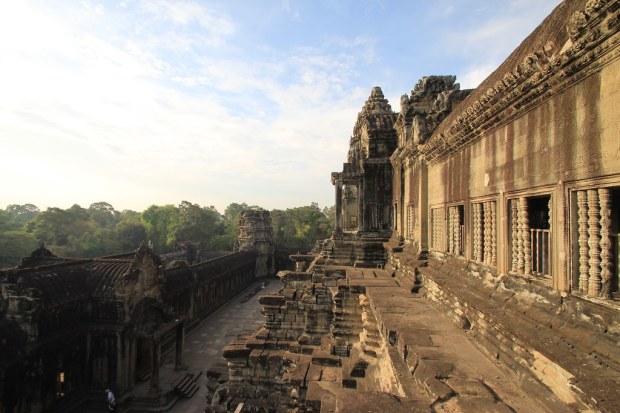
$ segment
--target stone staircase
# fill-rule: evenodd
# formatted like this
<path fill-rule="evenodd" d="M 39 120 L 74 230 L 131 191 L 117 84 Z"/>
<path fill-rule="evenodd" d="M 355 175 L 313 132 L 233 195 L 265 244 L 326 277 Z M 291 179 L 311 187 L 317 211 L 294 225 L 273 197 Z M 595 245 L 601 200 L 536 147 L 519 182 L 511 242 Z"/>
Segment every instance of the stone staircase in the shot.
<path fill-rule="evenodd" d="M 180 395 L 185 398 L 190 398 L 195 394 L 198 389 L 198 385 L 197 380 L 201 375 L 202 371 L 198 369 L 194 369 L 180 375 L 172 384 L 172 386 L 176 392 Z"/>

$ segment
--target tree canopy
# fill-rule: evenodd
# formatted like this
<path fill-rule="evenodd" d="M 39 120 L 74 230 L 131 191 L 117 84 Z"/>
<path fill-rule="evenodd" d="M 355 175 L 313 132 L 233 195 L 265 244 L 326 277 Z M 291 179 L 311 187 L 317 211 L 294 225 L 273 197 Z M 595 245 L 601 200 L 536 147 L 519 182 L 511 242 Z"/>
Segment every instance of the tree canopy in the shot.
<path fill-rule="evenodd" d="M 178 205 L 152 205 L 141 212 L 129 210 L 118 211 L 108 202 L 95 202 L 85 209 L 76 203 L 67 209 L 51 207 L 43 211 L 33 204 L 8 205 L 6 209 L 0 209 L 0 268 L 17 265 L 21 257 L 28 256 L 41 241 L 57 255 L 79 257 L 106 256 L 135 250 L 142 242 L 148 242 L 157 252 L 164 253 L 173 251 L 177 243 L 188 241 L 199 242 L 208 250 L 232 250 L 236 237 L 240 214 L 244 209 L 261 208 L 243 203 L 230 203 L 221 215 L 213 206 L 206 207 L 184 200 Z M 334 213 L 333 206 L 320 209 L 316 202 L 310 205 L 282 210 L 275 209 L 271 211 L 276 248 L 305 251 L 311 249 L 316 240 L 331 237 Z"/>

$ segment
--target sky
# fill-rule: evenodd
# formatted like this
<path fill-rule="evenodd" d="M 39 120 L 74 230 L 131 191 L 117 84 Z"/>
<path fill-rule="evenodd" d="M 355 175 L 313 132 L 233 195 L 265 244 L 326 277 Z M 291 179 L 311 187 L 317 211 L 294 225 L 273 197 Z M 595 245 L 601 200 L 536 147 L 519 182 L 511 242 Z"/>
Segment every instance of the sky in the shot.
<path fill-rule="evenodd" d="M 281 210 L 317 202 L 321 208 L 334 204 L 334 190 L 330 182 L 331 171 L 341 171 L 356 118 L 373 86 L 380 86 L 396 112 L 402 94 L 410 94 L 417 80 L 426 75 L 456 75 L 462 89 L 477 87 L 560 2 L 556 0 L 235 0 L 193 1 L 125 0 L 121 1 L 69 0 L 47 1 L 0 1 L 0 209 L 10 204 L 32 203 L 43 209 L 106 201 L 118 209 L 144 210 L 151 205 L 178 204 L 184 200 L 223 211 L 229 203 L 243 203 Z"/>

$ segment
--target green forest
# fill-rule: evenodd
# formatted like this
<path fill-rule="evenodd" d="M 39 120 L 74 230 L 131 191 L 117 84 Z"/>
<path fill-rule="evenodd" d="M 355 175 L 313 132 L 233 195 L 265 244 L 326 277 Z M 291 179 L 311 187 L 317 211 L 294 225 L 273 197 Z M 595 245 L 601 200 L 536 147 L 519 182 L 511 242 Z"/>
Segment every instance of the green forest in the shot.
<path fill-rule="evenodd" d="M 0 267 L 9 267 L 17 265 L 22 257 L 27 256 L 42 243 L 57 255 L 69 257 L 89 257 L 109 255 L 132 251 L 145 241 L 159 253 L 173 252 L 176 243 L 186 241 L 200 242 L 207 250 L 232 250 L 236 235 L 241 210 L 259 207 L 231 202 L 221 214 L 212 206 L 206 207 L 183 200 L 179 205 L 152 205 L 142 212 L 127 210 L 118 211 L 107 202 L 96 202 L 85 208 L 75 204 L 67 209 L 51 207 L 43 211 L 33 204 L 9 205 L 4 210 L 0 208 Z M 327 207 L 321 210 L 316 202 L 311 205 L 280 210 L 270 210 L 276 248 L 306 251 L 312 248 L 316 240 L 324 239 L 331 236 L 334 217 L 334 207 Z"/>

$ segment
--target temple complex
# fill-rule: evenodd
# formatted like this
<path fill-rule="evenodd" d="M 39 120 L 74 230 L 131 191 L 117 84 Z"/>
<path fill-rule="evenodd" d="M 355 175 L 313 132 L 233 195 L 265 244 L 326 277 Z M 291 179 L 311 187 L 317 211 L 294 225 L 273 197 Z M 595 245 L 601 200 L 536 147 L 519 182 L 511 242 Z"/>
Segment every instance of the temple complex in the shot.
<path fill-rule="evenodd" d="M 174 389 L 160 382 L 160 371 L 165 353 L 171 356 L 179 381 L 196 373 L 183 361 L 185 336 L 206 317 L 254 282 L 256 278 L 273 274 L 273 266 L 262 250 L 244 247 L 247 237 L 240 240 L 242 247 L 236 252 L 204 251 L 199 244 L 188 242 L 179 245 L 176 252 L 160 256 L 144 244 L 135 252 L 119 255 L 86 259 L 59 257 L 42 246 L 22 261 L 19 267 L 0 272 L 0 413 L 72 412 L 95 411 L 102 406 L 104 389 L 111 388 L 123 406 L 156 411 L 168 409 L 180 393 L 195 392 L 195 388 Z M 260 229 L 269 223 L 269 211 L 260 211 Z M 255 240 L 273 246 L 269 231 Z"/>
<path fill-rule="evenodd" d="M 280 271 L 281 291 L 261 297 L 265 326 L 253 334 L 238 338 L 223 350 L 229 366 L 228 379 L 207 397 L 207 411 L 357 412 L 362 411 L 476 412 L 620 412 L 620 144 L 620 2 L 611 0 L 567 0 L 560 4 L 476 90 L 461 90 L 454 76 L 424 76 L 400 102 L 400 112 L 394 113 L 379 87 L 373 88 L 355 123 L 346 164 L 331 176 L 336 195 L 336 222 L 333 237 L 313 252 L 313 260 L 302 254 L 293 255 L 296 271 Z"/>
<path fill-rule="evenodd" d="M 379 266 L 386 260 L 383 244 L 391 236 L 391 219 L 390 214 L 392 177 L 389 155 L 395 150 L 397 138 L 394 126 L 397 116 L 392 110 L 380 88 L 376 87 L 360 112 L 351 138 L 347 162 L 343 164 L 342 172 L 332 172 L 332 182 L 336 190 L 336 216 L 335 229 L 330 249 L 330 257 L 334 262 L 346 265 L 365 266 Z"/>
<path fill-rule="evenodd" d="M 145 246 L 127 255 L 86 259 L 59 258 L 41 247 L 18 268 L 0 273 L 0 387 L 3 413 L 77 411 L 109 385 L 136 411 L 164 411 L 170 407 L 170 389 L 161 387 L 159 377 L 162 353 L 172 356 L 181 381 L 194 369 L 207 376 L 203 404 L 205 412 L 422 412 L 445 413 L 510 412 L 620 412 L 620 56 L 620 0 L 565 0 L 475 90 L 461 90 L 454 76 L 425 76 L 400 98 L 400 111 L 395 113 L 379 87 L 374 87 L 356 118 L 343 170 L 331 174 L 336 206 L 334 234 L 307 253 L 291 254 L 294 269 L 278 271 L 280 290 L 258 297 L 265 323 L 257 330 L 237 334 L 221 349 L 226 366 L 185 365 L 183 351 L 186 332 L 258 278 L 275 272 L 271 222 L 267 211 L 253 210 L 243 212 L 235 252 L 202 259 L 197 246 L 185 245 L 177 256 L 164 260 Z"/>

